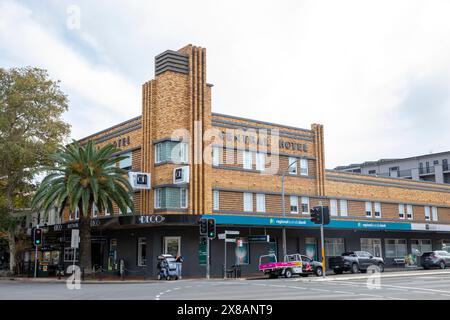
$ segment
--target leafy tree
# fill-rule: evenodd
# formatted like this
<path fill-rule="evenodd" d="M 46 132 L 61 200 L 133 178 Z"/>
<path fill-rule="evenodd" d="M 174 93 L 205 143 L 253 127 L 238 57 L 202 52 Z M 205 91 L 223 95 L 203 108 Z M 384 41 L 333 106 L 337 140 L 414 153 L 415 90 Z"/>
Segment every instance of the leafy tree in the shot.
<path fill-rule="evenodd" d="M 70 132 L 70 127 L 62 120 L 61 116 L 68 108 L 68 100 L 66 95 L 60 90 L 59 81 L 50 80 L 46 71 L 38 68 L 27 67 L 25 68 L 0 69 L 0 231 L 7 232 L 10 255 L 10 271 L 14 273 L 16 266 L 16 243 L 24 230 L 23 226 L 24 214 L 29 213 L 30 200 L 33 189 L 33 183 L 38 167 L 51 164 L 47 155 L 55 152 L 58 146 Z"/>
<path fill-rule="evenodd" d="M 32 201 L 33 208 L 47 212 L 53 208 L 58 208 L 61 213 L 66 209 L 73 213 L 78 208 L 80 215 L 79 225 L 80 229 L 80 265 L 86 274 L 90 274 L 92 270 L 91 261 L 91 236 L 90 219 L 93 206 L 97 207 L 100 212 L 107 210 L 113 213 L 113 202 L 117 205 L 122 213 L 127 213 L 127 206 L 133 210 L 132 193 L 132 188 L 126 177 L 126 171 L 116 166 L 118 162 L 128 157 L 125 156 L 113 156 L 121 150 L 111 144 L 97 148 L 92 140 L 83 146 L 76 142 L 67 146 L 51 157 L 55 165 L 46 169 L 49 173 L 42 181 Z"/>

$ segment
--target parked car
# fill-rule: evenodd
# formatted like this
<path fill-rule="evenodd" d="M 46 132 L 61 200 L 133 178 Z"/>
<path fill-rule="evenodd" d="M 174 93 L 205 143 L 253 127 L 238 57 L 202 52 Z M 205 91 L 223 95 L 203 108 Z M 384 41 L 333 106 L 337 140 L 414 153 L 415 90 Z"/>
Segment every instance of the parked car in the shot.
<path fill-rule="evenodd" d="M 261 256 L 259 260 L 259 270 L 271 278 L 275 278 L 281 276 L 288 278 L 290 278 L 294 275 L 307 276 L 313 273 L 318 276 L 322 276 L 322 267 L 320 262 L 314 261 L 306 256 L 298 254 L 294 254 L 286 255 L 283 262 L 278 262 L 276 256 L 273 254 Z"/>
<path fill-rule="evenodd" d="M 447 251 L 439 250 L 440 251 L 436 251 L 424 252 L 420 258 L 421 265 L 424 269 L 428 269 L 436 267 L 443 269 L 444 269 L 448 266 L 450 266 L 450 255 Z"/>
<path fill-rule="evenodd" d="M 373 266 L 379 266 L 380 272 L 384 272 L 384 262 L 383 258 L 379 257 L 375 257 L 368 252 L 364 251 L 354 251 L 352 252 L 344 252 L 341 256 L 333 257 L 329 258 L 329 262 L 328 264 L 329 268 L 333 270 L 336 274 L 340 274 L 345 271 L 349 271 L 352 273 L 363 272 L 367 271 L 368 267 Z"/>

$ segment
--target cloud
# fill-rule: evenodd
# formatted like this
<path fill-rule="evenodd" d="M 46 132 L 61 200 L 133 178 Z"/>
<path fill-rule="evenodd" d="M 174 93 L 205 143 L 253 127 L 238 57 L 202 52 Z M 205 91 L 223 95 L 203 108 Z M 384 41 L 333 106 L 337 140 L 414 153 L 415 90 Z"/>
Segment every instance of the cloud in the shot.
<path fill-rule="evenodd" d="M 153 77 L 154 56 L 167 49 L 177 49 L 189 43 L 206 47 L 208 56 L 208 82 L 213 83 L 213 111 L 308 128 L 312 122 L 325 124 L 326 161 L 328 167 L 381 158 L 393 158 L 449 149 L 450 130 L 442 125 L 450 120 L 447 94 L 450 83 L 450 21 L 447 16 L 450 6 L 449 1 L 369 1 L 353 0 L 331 1 L 238 1 L 198 0 L 142 1 L 130 0 L 124 5 L 122 1 L 76 1 L 81 10 L 82 23 L 80 32 L 61 31 L 67 8 L 73 1 L 49 1 L 39 5 L 30 0 L 25 2 L 27 7 L 8 5 L 21 9 L 13 15 L 1 9 L 0 48 L 5 61 L 48 66 L 52 73 L 62 80 L 70 93 L 73 105 L 69 116 L 77 132 L 90 133 L 116 120 L 121 121 L 140 113 L 140 84 Z M 6 35 L 16 29 L 19 35 L 5 42 Z M 421 107 L 426 101 L 428 114 L 421 116 Z M 32 8 L 32 14 L 25 9 Z"/>
<path fill-rule="evenodd" d="M 73 117 L 80 121 L 73 123 L 73 137 L 78 138 L 89 132 L 99 130 L 108 125 L 112 125 L 119 119 L 123 119 L 141 113 L 139 85 L 110 68 L 90 63 L 89 59 L 80 54 L 72 47 L 57 37 L 49 30 L 44 29 L 35 21 L 31 10 L 12 1 L 5 1 L 0 4 L 0 11 L 2 16 L 0 24 L 0 42 L 6 56 L 13 57 L 17 65 L 30 65 L 37 66 L 47 69 L 52 77 L 62 80 L 62 88 L 69 93 L 69 99 L 84 103 L 82 104 L 70 103 L 70 111 L 65 117 L 69 120 Z M 94 40 L 85 34 L 83 39 L 89 39 L 92 46 Z"/>

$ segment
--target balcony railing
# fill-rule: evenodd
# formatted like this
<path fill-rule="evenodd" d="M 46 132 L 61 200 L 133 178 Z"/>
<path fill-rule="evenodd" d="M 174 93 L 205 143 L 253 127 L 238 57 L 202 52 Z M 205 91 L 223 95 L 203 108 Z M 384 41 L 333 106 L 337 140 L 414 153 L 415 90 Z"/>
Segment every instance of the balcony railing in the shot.
<path fill-rule="evenodd" d="M 419 174 L 431 174 L 435 172 L 435 167 L 433 166 L 429 166 L 431 167 L 423 167 L 419 168 Z"/>

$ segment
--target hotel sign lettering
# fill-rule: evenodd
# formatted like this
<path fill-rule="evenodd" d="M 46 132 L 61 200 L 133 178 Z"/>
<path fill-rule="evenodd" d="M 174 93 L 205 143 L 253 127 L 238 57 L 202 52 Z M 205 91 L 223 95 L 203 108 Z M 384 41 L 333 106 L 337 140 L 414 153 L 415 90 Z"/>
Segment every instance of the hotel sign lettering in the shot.
<path fill-rule="evenodd" d="M 131 141 L 130 140 L 130 136 L 126 136 L 128 137 L 122 137 L 112 142 L 114 145 L 120 148 L 120 147 L 124 147 L 130 145 Z"/>
<path fill-rule="evenodd" d="M 260 136 L 249 134 L 230 134 L 232 133 L 222 131 L 222 139 L 228 141 L 232 141 L 240 143 L 251 144 L 255 144 L 263 146 L 268 146 L 269 144 L 268 140 L 270 140 L 265 136 Z M 308 145 L 304 143 L 293 142 L 280 139 L 279 142 L 279 149 L 286 149 L 296 151 L 304 152 L 308 152 Z"/>

